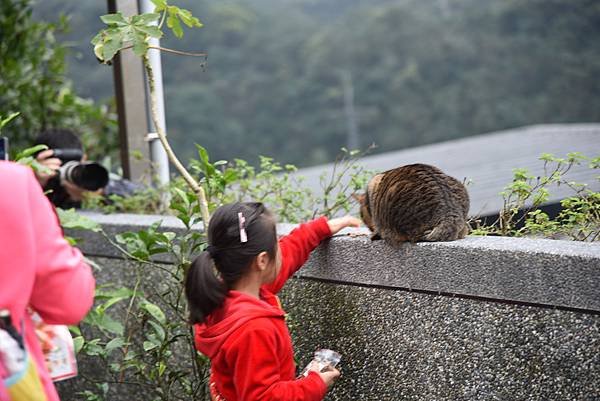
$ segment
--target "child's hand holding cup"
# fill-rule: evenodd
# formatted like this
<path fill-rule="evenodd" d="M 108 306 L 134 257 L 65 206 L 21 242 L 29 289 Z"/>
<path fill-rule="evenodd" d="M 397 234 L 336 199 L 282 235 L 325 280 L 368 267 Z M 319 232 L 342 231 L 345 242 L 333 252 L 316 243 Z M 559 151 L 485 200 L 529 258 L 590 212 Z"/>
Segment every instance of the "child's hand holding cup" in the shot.
<path fill-rule="evenodd" d="M 321 349 L 315 352 L 313 360 L 306 366 L 301 375 L 306 377 L 310 371 L 315 371 L 321 378 L 329 388 L 340 375 L 340 372 L 335 368 L 341 359 L 341 355 L 333 350 L 325 349 Z"/>

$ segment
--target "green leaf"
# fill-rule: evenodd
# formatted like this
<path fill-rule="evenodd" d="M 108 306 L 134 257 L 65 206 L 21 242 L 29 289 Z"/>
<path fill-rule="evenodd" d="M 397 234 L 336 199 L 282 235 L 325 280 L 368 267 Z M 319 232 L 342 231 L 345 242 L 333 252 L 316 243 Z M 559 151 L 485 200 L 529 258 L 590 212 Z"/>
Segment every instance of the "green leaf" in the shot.
<path fill-rule="evenodd" d="M 69 329 L 71 333 L 75 334 L 73 335 L 82 336 L 81 331 L 79 327 L 74 325 L 70 325 L 72 326 L 68 326 Z"/>
<path fill-rule="evenodd" d="M 100 16 L 100 18 L 105 24 L 109 25 L 113 24 L 115 25 L 122 26 L 129 25 L 129 21 L 125 18 L 121 12 L 119 12 L 115 14 L 108 14 Z"/>
<path fill-rule="evenodd" d="M 1 129 L 8 123 L 20 114 L 20 112 L 15 112 L 10 114 L 5 118 L 0 118 L 0 129 Z"/>
<path fill-rule="evenodd" d="M 173 32 L 177 38 L 181 38 L 183 35 L 183 30 L 179 21 L 179 20 L 175 14 L 168 13 L 170 14 L 167 18 L 167 25 Z"/>
<path fill-rule="evenodd" d="M 78 354 L 82 348 L 84 344 L 85 341 L 83 337 L 82 336 L 78 336 L 78 337 L 73 338 L 73 342 L 75 353 Z"/>
<path fill-rule="evenodd" d="M 14 159 L 18 161 L 27 157 L 29 157 L 35 154 L 40 151 L 48 149 L 48 145 L 36 145 L 36 146 L 29 148 L 28 148 L 17 154 L 16 159 Z"/>
<path fill-rule="evenodd" d="M 157 323 L 151 320 L 147 321 L 153 328 L 156 335 L 156 338 L 161 342 L 165 340 L 166 334 L 164 329 Z"/>
<path fill-rule="evenodd" d="M 166 369 L 166 364 L 162 361 L 160 361 L 159 364 L 158 370 L 159 376 L 162 376 Z"/>
<path fill-rule="evenodd" d="M 87 217 L 80 214 L 73 209 L 65 210 L 58 208 L 56 210 L 63 228 L 73 229 L 77 229 L 90 230 L 94 232 L 101 232 L 102 230 L 100 224 L 94 221 Z"/>
<path fill-rule="evenodd" d="M 92 356 L 101 355 L 104 353 L 104 349 L 100 346 L 99 347 L 98 342 L 101 340 L 97 338 L 84 344 L 83 350 L 84 349 L 86 354 Z"/>
<path fill-rule="evenodd" d="M 97 288 L 95 298 L 97 300 L 105 300 L 115 298 L 127 298 L 132 296 L 136 293 L 133 290 L 125 287 L 123 287 L 113 290 L 106 291 L 101 288 Z"/>
<path fill-rule="evenodd" d="M 163 32 L 156 26 L 136 26 L 135 29 L 142 32 L 147 35 L 154 38 L 161 38 L 163 34 Z"/>
<path fill-rule="evenodd" d="M 104 41 L 104 44 L 101 50 L 101 55 L 102 55 L 101 59 L 106 62 L 112 60 L 118 51 L 122 49 L 123 43 L 123 38 L 119 36 L 111 36 Z"/>
<path fill-rule="evenodd" d="M 173 188 L 174 191 L 179 197 L 183 203 L 185 210 L 184 212 L 186 213 L 190 206 L 190 202 L 188 198 L 186 193 L 182 190 L 176 187 Z"/>
<path fill-rule="evenodd" d="M 111 333 L 119 335 L 123 335 L 124 331 L 124 327 L 123 326 L 120 322 L 115 320 L 111 318 L 108 315 L 104 315 L 102 319 L 99 322 L 99 328 L 103 329 Z"/>
<path fill-rule="evenodd" d="M 155 7 L 155 12 L 159 12 L 167 8 L 167 4 L 166 0 L 150 0 L 154 3 Z"/>
<path fill-rule="evenodd" d="M 144 341 L 143 344 L 143 348 L 146 352 L 151 350 L 157 347 L 157 345 L 149 341 Z"/>
<path fill-rule="evenodd" d="M 103 62 L 105 62 L 105 60 L 103 58 L 103 50 L 104 44 L 101 40 L 94 45 L 94 47 L 93 49 L 95 57 Z"/>
<path fill-rule="evenodd" d="M 166 318 L 163 311 L 156 305 L 146 300 L 140 303 L 140 308 L 146 311 L 147 312 L 159 322 L 163 324 L 167 323 L 166 322 Z"/>
<path fill-rule="evenodd" d="M 133 36 L 133 49 L 134 53 L 138 56 L 144 56 L 148 49 L 148 45 L 145 34 L 143 33 L 137 33 L 137 34 Z"/>
<path fill-rule="evenodd" d="M 178 14 L 178 15 L 182 22 L 188 26 L 189 27 L 201 27 L 204 25 L 197 19 L 199 18 L 194 17 L 190 11 L 185 9 L 180 8 Z"/>
<path fill-rule="evenodd" d="M 132 25 L 141 26 L 146 26 L 154 22 L 158 21 L 161 15 L 158 13 L 143 13 L 145 14 L 135 15 L 131 18 L 131 23 Z"/>
<path fill-rule="evenodd" d="M 122 347 L 125 343 L 124 339 L 120 337 L 117 337 L 108 342 L 105 346 L 105 350 L 108 354 L 109 353 L 115 349 Z"/>

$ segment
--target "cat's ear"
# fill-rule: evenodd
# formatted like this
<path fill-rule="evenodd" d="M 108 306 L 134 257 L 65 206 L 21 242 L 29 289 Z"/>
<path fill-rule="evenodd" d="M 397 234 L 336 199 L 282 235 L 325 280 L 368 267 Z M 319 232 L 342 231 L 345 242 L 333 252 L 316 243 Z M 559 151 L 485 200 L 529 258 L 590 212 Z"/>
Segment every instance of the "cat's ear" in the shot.
<path fill-rule="evenodd" d="M 354 198 L 358 203 L 362 205 L 365 204 L 366 200 L 366 194 L 360 194 L 354 193 L 350 195 Z"/>

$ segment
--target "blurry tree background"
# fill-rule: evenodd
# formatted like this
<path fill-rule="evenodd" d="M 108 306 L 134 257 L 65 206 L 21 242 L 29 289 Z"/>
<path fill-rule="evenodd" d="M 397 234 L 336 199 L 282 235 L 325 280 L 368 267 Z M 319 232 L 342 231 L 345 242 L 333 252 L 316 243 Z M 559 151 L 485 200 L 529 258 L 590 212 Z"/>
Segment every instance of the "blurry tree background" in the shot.
<path fill-rule="evenodd" d="M 213 160 L 243 158 L 258 164 L 258 155 L 274 156 L 280 162 L 304 166 L 331 161 L 348 139 L 348 122 L 344 107 L 345 90 L 353 90 L 355 115 L 361 148 L 376 142 L 378 153 L 529 124 L 600 121 L 600 3 L 596 0 L 296 0 L 182 0 L 176 3 L 189 9 L 204 23 L 204 28 L 187 32 L 182 41 L 167 37 L 162 42 L 163 46 L 208 53 L 208 66 L 202 70 L 197 59 L 163 55 L 168 132 L 176 150 L 185 161 L 195 153 L 194 142 L 204 145 Z M 112 74 L 110 68 L 96 63 L 89 40 L 101 26 L 98 16 L 107 12 L 104 0 L 71 2 L 43 0 L 34 5 L 34 15 L 39 21 L 56 22 L 60 12 L 69 15 L 70 33 L 57 35 L 68 51 L 68 74 L 78 95 L 104 101 L 112 96 Z"/>
<path fill-rule="evenodd" d="M 92 99 L 80 97 L 67 75 L 66 56 L 69 52 L 70 44 L 62 42 L 60 38 L 69 30 L 68 18 L 55 13 L 46 21 L 35 21 L 32 15 L 32 7 L 34 3 L 30 0 L 0 0 L 0 114 L 5 116 L 12 112 L 21 112 L 3 131 L 3 135 L 9 136 L 10 148 L 14 151 L 31 146 L 34 139 L 41 130 L 54 127 L 62 127 L 74 129 L 80 132 L 91 156 L 98 160 L 107 155 L 116 158 L 118 147 L 116 117 L 110 93 L 105 96 L 106 102 L 96 102 Z"/>

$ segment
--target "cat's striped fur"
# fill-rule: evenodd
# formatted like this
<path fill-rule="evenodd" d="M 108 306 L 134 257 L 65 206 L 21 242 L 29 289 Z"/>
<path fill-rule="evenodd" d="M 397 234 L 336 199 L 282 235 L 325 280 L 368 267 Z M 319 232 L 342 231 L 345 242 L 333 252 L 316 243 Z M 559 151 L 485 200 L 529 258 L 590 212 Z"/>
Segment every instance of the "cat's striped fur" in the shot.
<path fill-rule="evenodd" d="M 373 239 L 382 238 L 392 245 L 398 245 L 403 242 L 434 241 L 451 241 L 465 237 L 468 232 L 467 219 L 469 208 L 469 197 L 465 186 L 457 180 L 445 174 L 438 168 L 424 164 L 412 164 L 393 169 L 376 175 L 369 181 L 366 193 L 358 197 L 362 219 L 373 233 Z"/>

